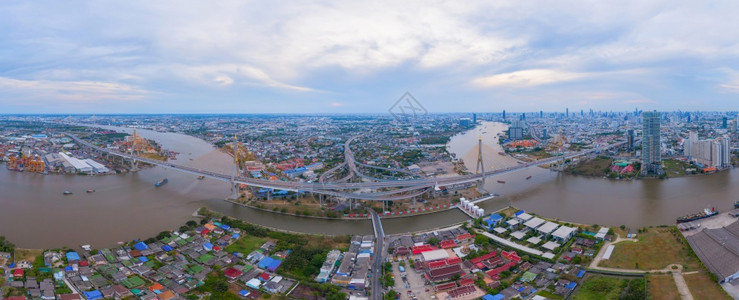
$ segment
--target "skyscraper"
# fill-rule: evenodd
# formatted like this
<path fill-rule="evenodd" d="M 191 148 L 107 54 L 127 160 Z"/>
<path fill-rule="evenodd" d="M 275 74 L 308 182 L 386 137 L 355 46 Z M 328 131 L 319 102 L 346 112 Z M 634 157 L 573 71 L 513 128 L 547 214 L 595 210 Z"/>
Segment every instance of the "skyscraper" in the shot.
<path fill-rule="evenodd" d="M 627 134 L 627 143 L 628 149 L 629 151 L 633 151 L 634 147 L 634 137 L 635 139 L 634 133 L 634 129 L 628 129 Z"/>
<path fill-rule="evenodd" d="M 722 116 L 722 127 L 723 129 L 727 129 L 728 127 L 728 119 L 725 115 L 723 118 Z"/>
<path fill-rule="evenodd" d="M 540 110 L 540 118 L 543 118 L 543 112 L 544 111 Z M 738 118 L 739 120 L 739 117 Z"/>
<path fill-rule="evenodd" d="M 642 173 L 651 172 L 659 172 L 661 168 L 661 143 L 660 138 L 661 114 L 655 110 L 651 112 L 643 112 L 642 115 L 643 130 L 642 137 Z"/>
<path fill-rule="evenodd" d="M 502 112 L 502 117 L 504 121 L 506 118 L 506 112 L 504 109 Z"/>
<path fill-rule="evenodd" d="M 569 115 L 569 110 L 570 109 L 566 108 L 566 116 L 568 119 Z"/>
<path fill-rule="evenodd" d="M 477 121 L 476 113 L 473 113 L 473 116 L 472 121 L 474 125 L 475 123 L 476 125 Z"/>

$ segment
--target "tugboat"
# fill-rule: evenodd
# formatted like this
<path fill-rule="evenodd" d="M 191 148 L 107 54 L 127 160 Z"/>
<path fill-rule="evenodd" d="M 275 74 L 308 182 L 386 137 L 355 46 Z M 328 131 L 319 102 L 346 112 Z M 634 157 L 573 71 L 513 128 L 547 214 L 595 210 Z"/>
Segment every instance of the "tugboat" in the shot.
<path fill-rule="evenodd" d="M 498 183 L 505 184 L 505 181 L 501 180 L 497 180 Z"/>
<path fill-rule="evenodd" d="M 63 192 L 63 195 L 69 195 L 74 194 L 70 191 L 67 190 Z"/>
<path fill-rule="evenodd" d="M 159 187 L 167 183 L 168 181 L 168 179 L 166 178 L 160 181 L 156 183 L 155 182 L 155 187 Z"/>
<path fill-rule="evenodd" d="M 532 178 L 532 176 L 530 175 L 526 177 L 526 180 L 528 180 Z"/>
<path fill-rule="evenodd" d="M 198 175 L 198 180 L 202 180 L 206 177 L 204 175 L 200 175 L 199 177 Z"/>
<path fill-rule="evenodd" d="M 90 189 L 85 192 L 89 193 L 93 193 L 96 191 L 94 189 Z"/>
<path fill-rule="evenodd" d="M 680 223 L 689 222 L 714 216 L 718 214 L 718 212 L 715 208 L 707 208 L 703 210 L 703 212 L 687 215 L 677 218 L 677 223 Z"/>

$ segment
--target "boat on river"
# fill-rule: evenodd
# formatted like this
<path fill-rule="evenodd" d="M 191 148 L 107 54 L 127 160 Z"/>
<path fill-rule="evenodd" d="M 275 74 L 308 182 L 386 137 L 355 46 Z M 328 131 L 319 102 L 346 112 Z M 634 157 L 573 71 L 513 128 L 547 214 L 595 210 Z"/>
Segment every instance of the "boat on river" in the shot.
<path fill-rule="evenodd" d="M 94 189 L 90 189 L 85 192 L 89 193 L 93 193 L 96 191 Z"/>
<path fill-rule="evenodd" d="M 677 218 L 677 223 L 682 223 L 689 222 L 714 216 L 718 214 L 718 211 L 717 211 L 714 206 L 713 208 L 707 208 L 702 211 L 702 212 L 694 214 L 691 214 L 683 216 Z"/>
<path fill-rule="evenodd" d="M 67 190 L 63 192 L 63 195 L 69 195 L 74 194 L 70 191 Z"/>
<path fill-rule="evenodd" d="M 167 183 L 169 179 L 165 178 L 159 181 L 160 182 L 155 183 L 155 187 L 159 187 Z"/>
<path fill-rule="evenodd" d="M 734 204 L 734 208 L 739 208 L 739 201 L 735 201 Z"/>

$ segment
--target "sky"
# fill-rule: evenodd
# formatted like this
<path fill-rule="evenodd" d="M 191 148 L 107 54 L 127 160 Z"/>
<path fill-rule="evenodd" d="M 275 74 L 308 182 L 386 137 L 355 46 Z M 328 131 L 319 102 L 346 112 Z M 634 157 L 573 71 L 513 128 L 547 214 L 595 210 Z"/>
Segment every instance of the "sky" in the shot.
<path fill-rule="evenodd" d="M 227 1 L 24 1 L 0 0 L 0 113 L 385 113 L 408 91 L 428 112 L 468 112 L 596 110 L 737 110 L 739 104 L 739 2 L 735 1 L 478 1 Z"/>

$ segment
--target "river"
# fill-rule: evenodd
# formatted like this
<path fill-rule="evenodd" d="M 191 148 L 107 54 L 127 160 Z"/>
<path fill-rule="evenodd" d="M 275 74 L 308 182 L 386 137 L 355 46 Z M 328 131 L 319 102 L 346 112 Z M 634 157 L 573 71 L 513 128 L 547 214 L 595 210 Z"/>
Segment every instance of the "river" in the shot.
<path fill-rule="evenodd" d="M 146 169 L 132 174 L 103 176 L 49 175 L 11 172 L 0 166 L 0 233 L 21 247 L 36 248 L 76 247 L 81 244 L 91 244 L 95 247 L 111 247 L 117 242 L 152 236 L 163 230 L 176 229 L 190 219 L 193 212 L 203 206 L 246 221 L 278 229 L 318 234 L 372 234 L 372 228 L 370 220 L 355 221 L 327 220 L 287 216 L 252 209 L 222 201 L 230 194 L 228 183 L 210 179 L 199 180 L 193 175 L 158 167 Z M 739 178 L 734 170 L 709 176 L 662 180 L 614 181 L 565 175 L 539 168 L 532 168 L 514 173 L 488 179 L 485 189 L 503 196 L 480 205 L 489 211 L 504 207 L 509 204 L 549 217 L 581 223 L 594 223 L 615 226 L 623 224 L 634 227 L 673 223 L 676 216 L 697 211 L 704 207 L 715 206 L 723 211 L 732 207 L 735 195 L 739 194 Z M 181 153 L 175 163 L 227 173 L 231 173 L 231 158 L 203 140 L 179 134 L 139 130 L 140 136 L 155 140 L 165 148 Z M 506 129 L 504 124 L 486 122 L 477 128 L 453 137 L 447 147 L 464 161 L 471 170 L 475 168 L 478 135 L 483 137 L 483 160 L 487 170 L 517 164 L 513 158 L 498 155 L 497 133 Z M 466 215 L 454 210 L 429 215 L 383 220 L 383 226 L 388 234 L 417 231 L 449 225 L 466 220 Z M 152 183 L 168 177 L 168 184 L 156 189 Z M 74 195 L 62 196 L 64 190 L 73 191 Z M 103 126 L 108 129 L 131 131 L 123 128 Z M 86 189 L 95 189 L 96 193 L 86 194 Z M 497 179 L 506 180 L 505 184 L 496 183 Z"/>

